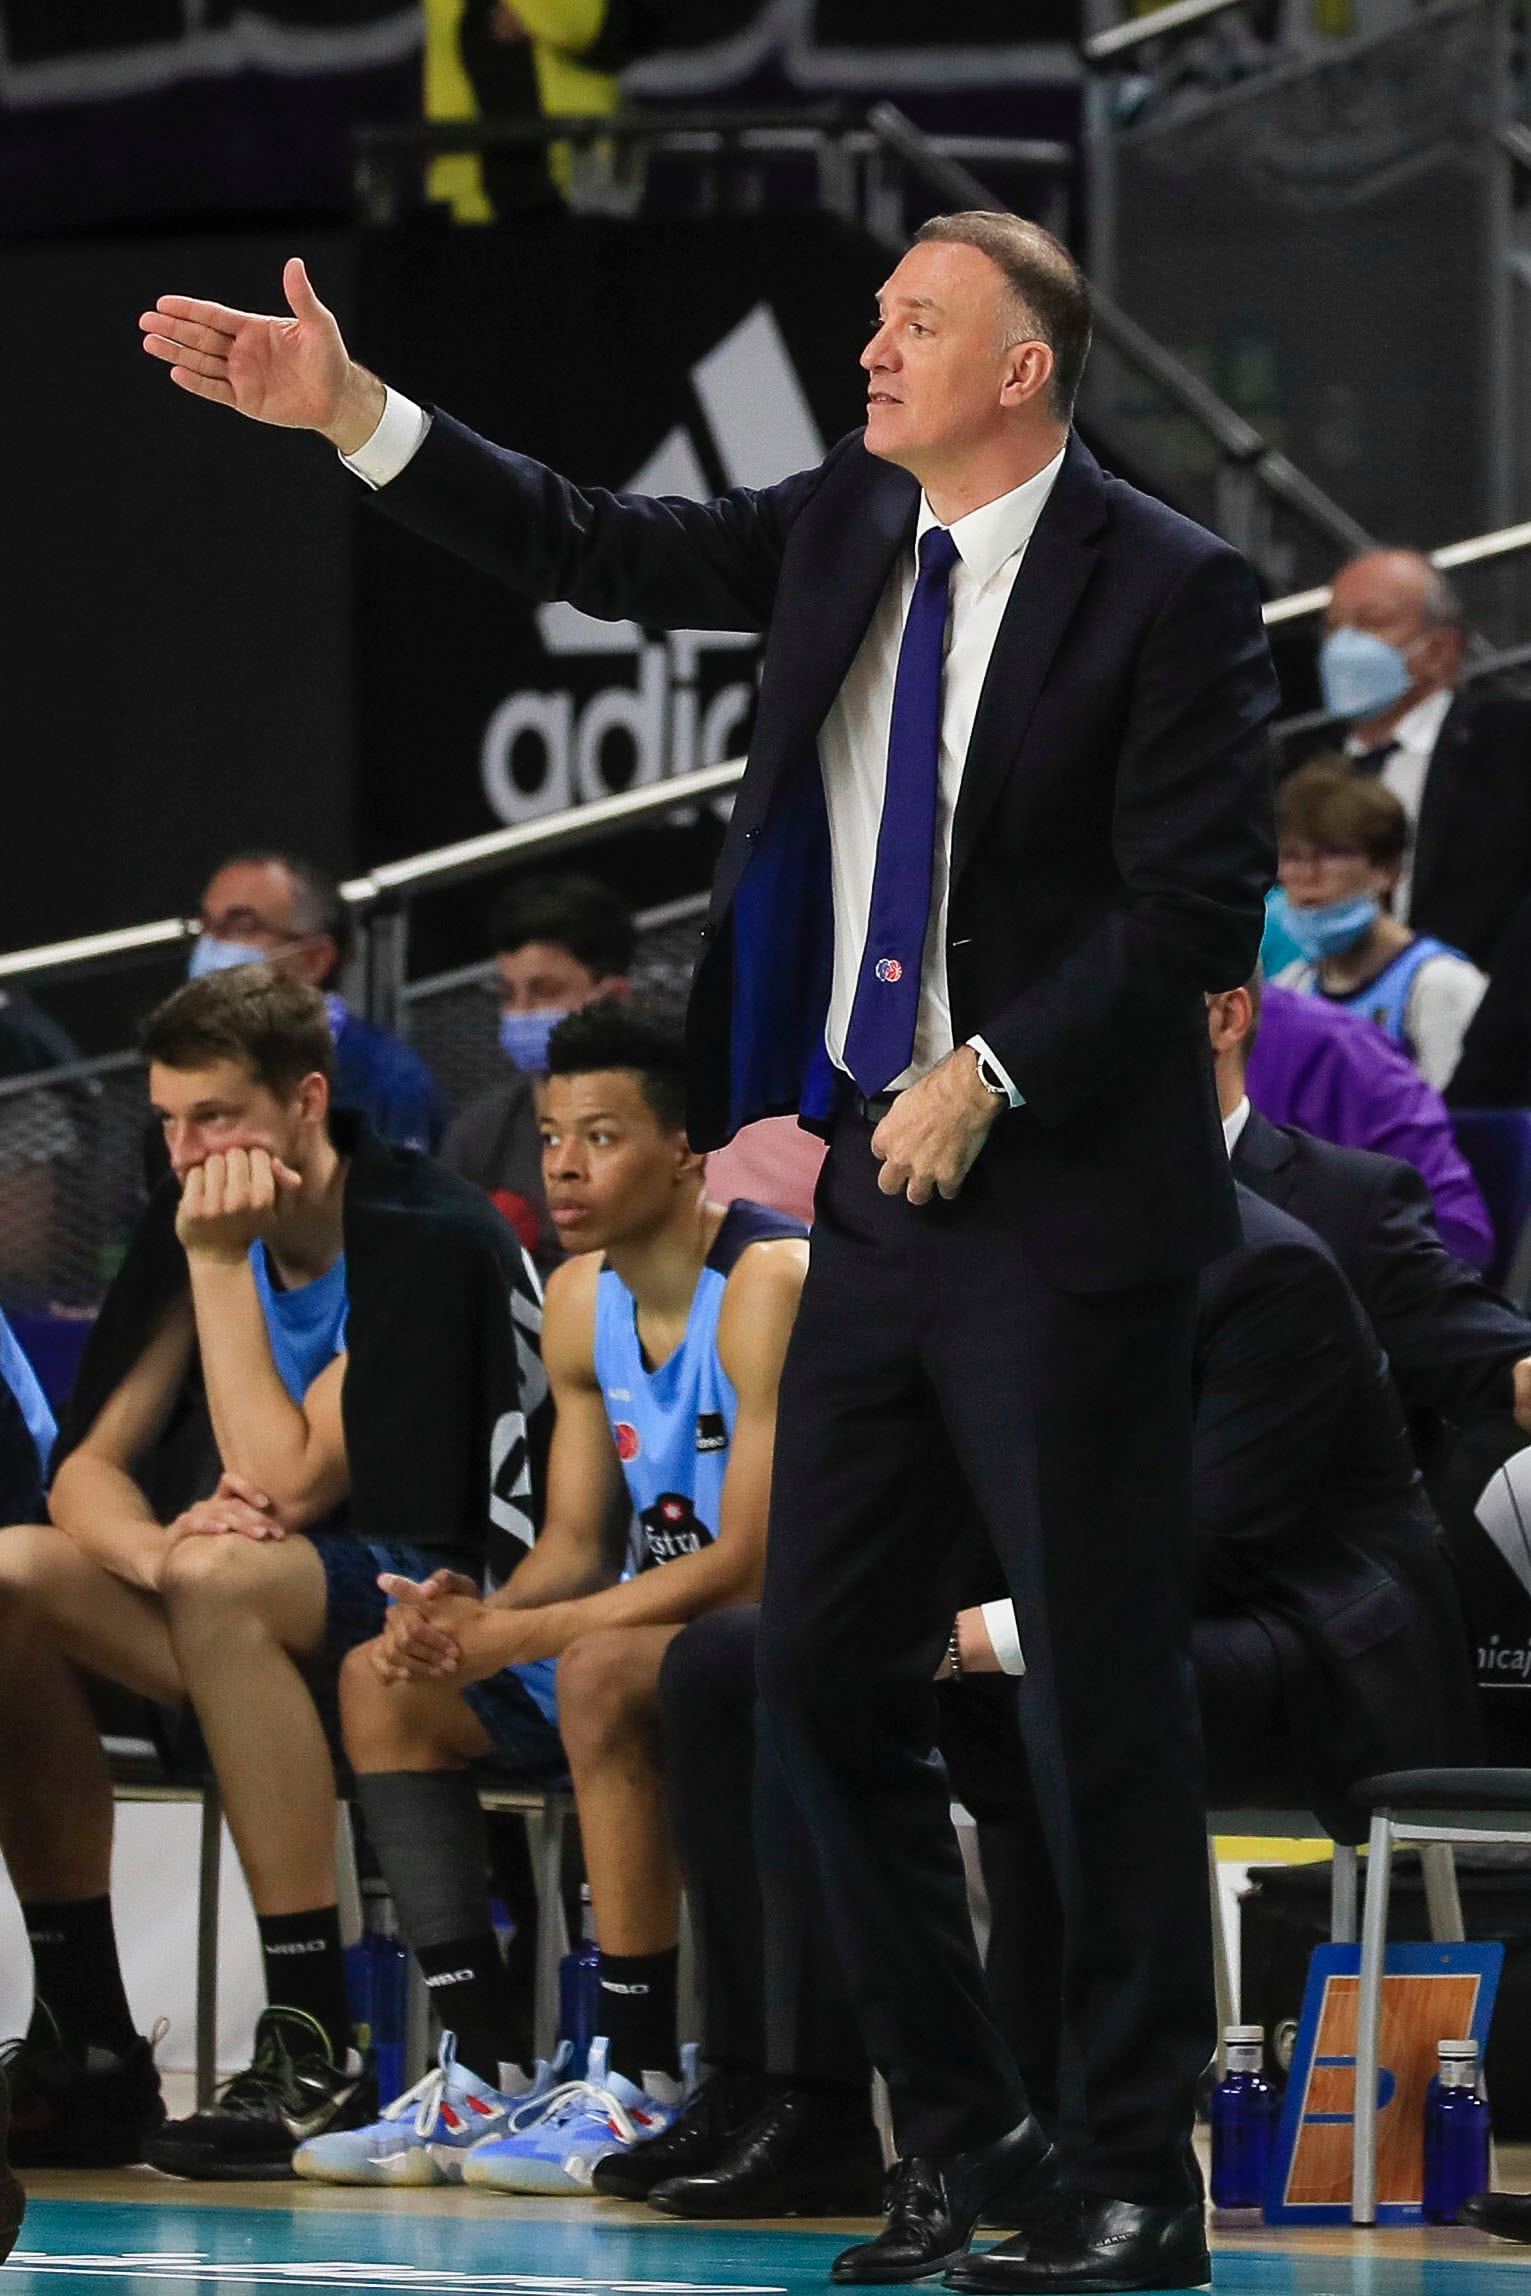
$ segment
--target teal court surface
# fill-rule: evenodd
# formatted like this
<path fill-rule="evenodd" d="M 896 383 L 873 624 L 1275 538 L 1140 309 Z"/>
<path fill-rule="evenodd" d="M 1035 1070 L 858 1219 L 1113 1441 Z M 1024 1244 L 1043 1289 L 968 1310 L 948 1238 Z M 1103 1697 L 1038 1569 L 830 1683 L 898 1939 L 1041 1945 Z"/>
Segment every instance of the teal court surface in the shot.
<path fill-rule="evenodd" d="M 365 2296 L 750 2296 L 796 2296 L 825 2289 L 830 2257 L 865 2228 L 685 2225 L 608 2204 L 502 2201 L 452 2190 L 410 2195 L 316 2191 L 287 2184 L 235 2189 L 174 2187 L 145 2170 L 90 2182 L 99 2197 L 79 2198 L 81 2179 L 35 2177 L 17 2251 L 0 2275 L 0 2296 L 33 2289 L 39 2296 L 185 2290 L 192 2296 L 242 2296 L 251 2291 L 342 2290 Z M 1215 2235 L 1217 2296 L 1531 2296 L 1531 2252 L 1464 2231 L 1296 2234 L 1254 2231 Z"/>

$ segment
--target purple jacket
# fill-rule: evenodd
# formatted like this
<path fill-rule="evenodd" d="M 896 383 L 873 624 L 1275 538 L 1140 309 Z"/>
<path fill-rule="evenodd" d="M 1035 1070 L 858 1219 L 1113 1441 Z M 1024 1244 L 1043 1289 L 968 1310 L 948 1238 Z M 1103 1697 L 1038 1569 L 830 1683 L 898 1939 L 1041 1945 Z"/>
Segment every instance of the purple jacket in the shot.
<path fill-rule="evenodd" d="M 1272 1122 L 1296 1126 L 1325 1140 L 1388 1154 L 1414 1165 L 1431 1189 L 1441 1241 L 1461 1258 L 1481 1268 L 1493 1258 L 1494 1237 L 1487 1209 L 1474 1177 L 1456 1145 L 1445 1104 L 1402 1051 L 1367 1019 L 1295 992 L 1267 984 L 1260 1028 L 1250 1061 L 1247 1088 L 1251 1102 Z"/>

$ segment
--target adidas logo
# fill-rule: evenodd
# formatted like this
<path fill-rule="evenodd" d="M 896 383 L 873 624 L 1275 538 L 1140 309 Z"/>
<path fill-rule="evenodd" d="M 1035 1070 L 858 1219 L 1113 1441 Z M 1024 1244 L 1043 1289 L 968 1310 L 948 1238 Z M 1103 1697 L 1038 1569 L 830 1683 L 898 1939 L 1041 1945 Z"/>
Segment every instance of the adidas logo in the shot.
<path fill-rule="evenodd" d="M 651 638 L 631 622 L 598 621 L 564 602 L 538 608 L 536 626 L 549 662 L 549 687 L 509 694 L 488 720 L 481 747 L 481 785 L 495 817 L 508 825 L 720 762 L 737 752 L 753 700 L 759 637 L 746 631 L 682 630 Z M 703 449 L 728 486 L 764 487 L 821 461 L 825 447 L 773 312 L 761 303 L 690 370 L 689 381 L 702 418 L 698 431 L 678 422 L 621 491 L 702 501 L 713 496 Z M 578 700 L 573 691 L 556 683 L 558 662 L 595 657 L 628 660 L 630 675 Z M 617 770 L 611 771 L 607 748 L 616 736 Z"/>

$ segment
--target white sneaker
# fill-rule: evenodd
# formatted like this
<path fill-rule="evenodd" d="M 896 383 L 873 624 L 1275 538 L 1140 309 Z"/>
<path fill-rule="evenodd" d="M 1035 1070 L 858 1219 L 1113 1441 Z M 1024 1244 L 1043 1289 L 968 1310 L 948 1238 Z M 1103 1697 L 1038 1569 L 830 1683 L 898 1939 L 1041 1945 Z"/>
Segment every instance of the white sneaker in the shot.
<path fill-rule="evenodd" d="M 361 2128 L 319 2136 L 300 2146 L 291 2159 L 294 2173 L 312 2181 L 331 2184 L 421 2187 L 462 2181 L 463 2162 L 472 2147 L 515 2126 L 520 2115 L 537 2111 L 568 2068 L 569 2050 L 565 2043 L 551 2065 L 540 2061 L 530 2082 L 513 2066 L 497 2067 L 501 2085 L 496 2089 L 457 2062 L 455 2035 L 443 2033 L 438 2063 L 419 2083 L 384 2109 L 379 2119 Z"/>
<path fill-rule="evenodd" d="M 608 2042 L 599 2037 L 591 2043 L 587 2078 L 554 2088 L 516 2123 L 474 2145 L 462 2165 L 463 2182 L 503 2192 L 546 2194 L 590 2192 L 595 2162 L 660 2133 L 676 2118 L 683 2101 L 682 2084 L 654 2072 L 645 2076 L 653 2086 L 642 2090 L 608 2067 Z"/>

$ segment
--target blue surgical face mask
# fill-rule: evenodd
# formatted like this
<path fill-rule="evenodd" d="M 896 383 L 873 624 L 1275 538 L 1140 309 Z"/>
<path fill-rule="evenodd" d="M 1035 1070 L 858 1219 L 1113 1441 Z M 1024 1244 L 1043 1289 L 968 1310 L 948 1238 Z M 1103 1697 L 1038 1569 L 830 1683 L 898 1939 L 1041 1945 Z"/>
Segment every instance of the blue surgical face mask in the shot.
<path fill-rule="evenodd" d="M 1335 716 L 1354 721 L 1371 718 L 1406 696 L 1412 681 L 1406 657 L 1399 648 L 1364 630 L 1345 625 L 1328 633 L 1319 652 L 1319 671 L 1325 706 Z"/>
<path fill-rule="evenodd" d="M 521 1071 L 542 1076 L 548 1072 L 548 1042 L 552 1032 L 568 1015 L 568 1008 L 542 1008 L 522 1011 L 503 1010 L 500 1017 L 499 1037 L 501 1048 Z"/>
<path fill-rule="evenodd" d="M 1376 923 L 1381 910 L 1376 895 L 1363 894 L 1315 907 L 1299 907 L 1292 902 L 1279 890 L 1271 905 L 1283 928 L 1308 962 L 1317 964 L 1325 958 L 1342 954 L 1361 941 Z"/>
<path fill-rule="evenodd" d="M 263 947 L 224 940 L 203 931 L 193 944 L 188 964 L 188 978 L 195 980 L 209 974 L 247 964 L 266 963 L 269 952 Z"/>

